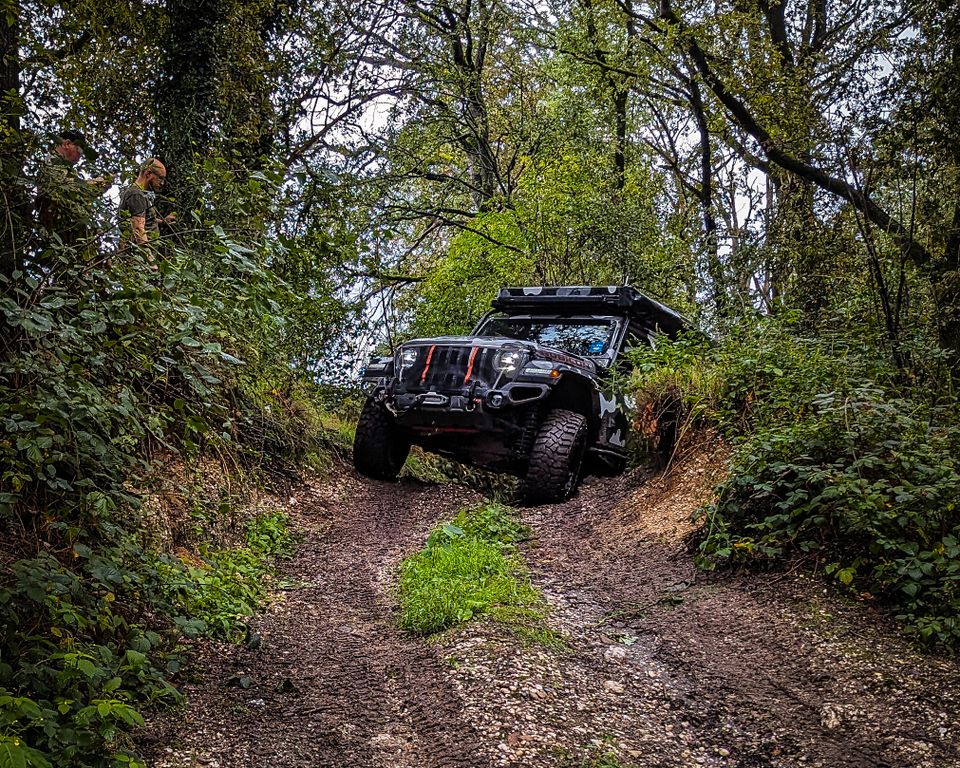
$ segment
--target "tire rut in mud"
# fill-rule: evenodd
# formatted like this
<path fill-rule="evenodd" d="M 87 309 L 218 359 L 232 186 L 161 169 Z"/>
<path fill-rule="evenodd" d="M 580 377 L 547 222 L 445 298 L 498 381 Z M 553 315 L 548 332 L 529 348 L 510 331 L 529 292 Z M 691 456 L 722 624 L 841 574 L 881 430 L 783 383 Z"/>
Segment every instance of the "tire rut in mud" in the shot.
<path fill-rule="evenodd" d="M 918 655 L 867 606 L 846 604 L 816 581 L 792 574 L 706 575 L 695 570 L 683 541 L 690 512 L 709 495 L 721 458 L 675 468 L 671 479 L 591 480 L 571 502 L 521 510 L 534 535 L 524 550 L 534 581 L 550 604 L 549 625 L 566 639 L 562 647 L 532 643 L 489 621 L 472 622 L 428 643 L 397 632 L 391 593 L 399 560 L 422 545 L 431 527 L 477 496 L 455 485 L 429 486 L 361 480 L 351 473 L 314 488 L 294 509 L 305 539 L 286 572 L 296 585 L 256 623 L 263 645 L 257 652 L 222 644 L 204 646 L 196 663 L 205 680 L 186 687 L 190 702 L 183 717 L 165 718 L 150 730 L 156 768 L 275 766 L 279 768 L 409 768 L 577 768 L 611 763 L 632 768 L 882 768 L 960 768 L 960 668 L 955 660 Z M 224 688 L 223 681 L 239 675 L 251 677 L 250 689 Z M 619 763 L 597 762 L 612 753 Z"/>
<path fill-rule="evenodd" d="M 527 518 L 540 534 L 532 557 L 537 581 L 583 604 L 610 638 L 631 638 L 651 649 L 647 665 L 661 664 L 668 684 L 670 710 L 695 733 L 687 748 L 701 753 L 688 763 L 745 767 L 956 768 L 960 765 L 960 669 L 955 660 L 917 654 L 880 614 L 830 593 L 818 580 L 790 573 L 709 575 L 695 570 L 682 536 L 635 535 L 637 526 L 661 512 L 637 502 L 625 481 L 593 485 L 567 504 L 528 510 Z M 680 467 L 673 483 L 693 485 L 699 479 Z M 653 755 L 644 755 L 639 765 L 657 765 Z"/>
<path fill-rule="evenodd" d="M 295 507 L 296 522 L 305 538 L 284 574 L 292 585 L 254 626 L 261 645 L 255 650 L 223 643 L 203 644 L 194 665 L 204 680 L 183 686 L 188 699 L 185 713 L 158 719 L 143 738 L 152 765 L 162 768 L 201 765 L 228 767 L 329 768 L 377 766 L 482 767 L 475 732 L 462 716 L 462 703 L 448 681 L 434 648 L 423 642 L 403 636 L 395 627 L 390 591 L 395 567 L 405 554 L 419 547 L 438 516 L 452 512 L 466 492 L 411 483 L 387 484 L 347 477 L 340 483 L 306 492 Z M 225 681 L 247 680 L 250 687 L 226 687 Z"/>

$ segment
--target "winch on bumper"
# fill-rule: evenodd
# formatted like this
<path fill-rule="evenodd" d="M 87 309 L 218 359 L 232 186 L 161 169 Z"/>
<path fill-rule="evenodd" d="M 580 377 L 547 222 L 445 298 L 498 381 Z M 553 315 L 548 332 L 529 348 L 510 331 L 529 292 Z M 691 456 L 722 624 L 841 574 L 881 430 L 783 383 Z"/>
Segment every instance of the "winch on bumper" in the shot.
<path fill-rule="evenodd" d="M 397 418 L 399 424 L 412 427 L 439 423 L 438 419 L 446 414 L 452 422 L 457 422 L 457 414 L 466 416 L 462 426 L 471 424 L 479 429 L 488 428 L 511 417 L 513 408 L 529 405 L 547 397 L 552 390 L 548 385 L 532 382 L 513 382 L 495 390 L 481 384 L 474 384 L 458 393 L 424 392 L 408 392 L 396 387 L 388 386 L 374 392 L 374 399 L 383 403 Z M 489 417 L 486 423 L 476 421 L 481 416 Z"/>

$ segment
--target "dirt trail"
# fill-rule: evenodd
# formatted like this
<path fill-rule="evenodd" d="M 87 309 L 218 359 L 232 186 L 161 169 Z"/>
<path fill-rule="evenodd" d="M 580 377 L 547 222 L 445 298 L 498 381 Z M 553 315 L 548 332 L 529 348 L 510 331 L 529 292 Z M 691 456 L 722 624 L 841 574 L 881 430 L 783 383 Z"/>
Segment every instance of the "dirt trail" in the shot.
<path fill-rule="evenodd" d="M 572 502 L 522 511 L 535 536 L 525 551 L 534 578 L 551 605 L 550 625 L 567 638 L 563 648 L 525 643 L 490 622 L 476 622 L 430 642 L 408 638 L 395 628 L 392 589 L 399 560 L 422 545 L 430 528 L 477 495 L 458 486 L 368 482 L 351 474 L 303 491 L 292 511 L 305 540 L 286 571 L 292 585 L 258 622 L 259 648 L 206 644 L 197 657 L 198 680 L 185 686 L 187 710 L 154 720 L 143 736 L 142 748 L 156 768 L 245 768 L 484 767 L 575 768 L 582 766 L 779 766 L 955 768 L 960 765 L 960 665 L 912 652 L 865 604 L 844 604 L 815 581 L 787 574 L 711 576 L 696 572 L 682 543 L 690 510 L 706 497 L 723 458 L 702 453 L 661 479 L 592 480 Z M 247 689 L 224 684 L 248 676 Z"/>

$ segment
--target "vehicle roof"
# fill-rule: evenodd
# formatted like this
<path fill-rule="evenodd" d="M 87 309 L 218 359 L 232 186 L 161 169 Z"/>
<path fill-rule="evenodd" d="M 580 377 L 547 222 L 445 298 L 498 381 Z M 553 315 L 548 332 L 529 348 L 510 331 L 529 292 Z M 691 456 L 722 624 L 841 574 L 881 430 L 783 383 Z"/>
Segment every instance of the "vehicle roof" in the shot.
<path fill-rule="evenodd" d="M 536 286 L 532 287 L 503 287 L 492 304 L 493 308 L 509 315 L 552 313 L 569 316 L 574 314 L 627 316 L 650 331 L 659 331 L 674 339 L 681 331 L 690 329 L 693 325 L 678 312 L 630 286 Z"/>

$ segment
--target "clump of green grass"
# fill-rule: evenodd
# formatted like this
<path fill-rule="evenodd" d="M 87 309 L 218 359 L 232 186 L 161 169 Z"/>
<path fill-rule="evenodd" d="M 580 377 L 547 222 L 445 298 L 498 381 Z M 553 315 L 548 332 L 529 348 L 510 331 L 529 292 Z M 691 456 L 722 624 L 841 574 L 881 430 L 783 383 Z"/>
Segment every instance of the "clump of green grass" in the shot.
<path fill-rule="evenodd" d="M 515 517 L 510 507 L 499 502 L 485 502 L 461 509 L 451 523 L 462 530 L 466 536 L 499 545 L 513 545 L 529 539 L 529 529 Z"/>
<path fill-rule="evenodd" d="M 398 589 L 401 606 L 400 627 L 421 634 L 433 634 L 483 615 L 489 615 L 506 623 L 520 622 L 525 625 L 543 618 L 542 598 L 530 583 L 528 574 L 515 544 L 526 538 L 529 532 L 513 515 L 509 507 L 496 503 L 487 503 L 465 508 L 456 515 L 453 521 L 437 526 L 431 534 L 424 549 L 402 562 Z"/>

